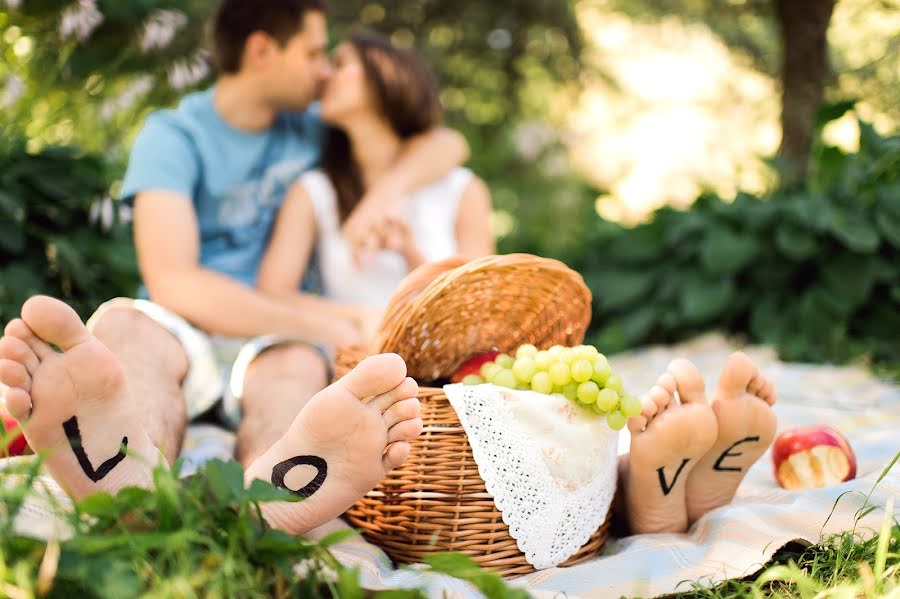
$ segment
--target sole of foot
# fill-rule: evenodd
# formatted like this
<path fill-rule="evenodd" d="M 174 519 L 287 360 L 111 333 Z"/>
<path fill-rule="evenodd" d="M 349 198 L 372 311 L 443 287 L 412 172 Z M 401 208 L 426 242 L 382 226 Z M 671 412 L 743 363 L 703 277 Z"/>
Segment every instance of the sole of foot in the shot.
<path fill-rule="evenodd" d="M 643 412 L 629 421 L 628 425 L 632 435 L 631 446 L 624 483 L 626 508 L 631 532 L 635 534 L 667 532 L 683 532 L 689 527 L 685 500 L 686 482 L 699 461 L 709 450 L 716 440 L 717 426 L 715 415 L 706 400 L 703 379 L 696 367 L 687 360 L 679 359 L 672 362 L 643 399 Z"/>
<path fill-rule="evenodd" d="M 755 363 L 745 354 L 737 351 L 728 358 L 723 368 L 711 406 L 718 424 L 718 435 L 714 445 L 692 472 L 687 483 L 687 508 L 691 524 L 708 512 L 730 502 L 749 468 L 762 456 L 773 440 L 777 426 L 777 420 L 772 408 L 777 398 L 772 381 L 761 374 Z"/>
<path fill-rule="evenodd" d="M 383 354 L 367 358 L 345 376 L 313 397 L 295 418 L 286 434 L 271 448 L 248 467 L 246 473 L 247 482 L 262 478 L 305 499 L 296 503 L 277 502 L 262 504 L 263 515 L 272 526 L 296 535 L 303 534 L 336 518 L 374 487 L 392 469 L 402 464 L 409 456 L 410 442 L 421 434 L 422 422 L 419 416 L 418 386 L 413 379 L 406 377 L 406 365 L 397 354 Z"/>
<path fill-rule="evenodd" d="M 96 491 L 115 492 L 125 486 L 151 486 L 152 468 L 159 462 L 159 454 L 140 424 L 139 417 L 129 398 L 123 372 L 117 359 L 104 344 L 90 334 L 72 308 L 57 300 L 46 296 L 34 296 L 23 305 L 20 318 L 9 322 L 0 341 L 0 381 L 8 387 L 5 398 L 8 412 L 18 420 L 30 447 L 44 455 L 46 467 L 55 480 L 77 500 Z"/>

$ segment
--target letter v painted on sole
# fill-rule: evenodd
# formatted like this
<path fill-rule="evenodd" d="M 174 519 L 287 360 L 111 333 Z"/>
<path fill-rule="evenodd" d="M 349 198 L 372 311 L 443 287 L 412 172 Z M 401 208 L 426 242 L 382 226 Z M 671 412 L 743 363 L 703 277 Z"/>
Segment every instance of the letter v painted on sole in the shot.
<path fill-rule="evenodd" d="M 660 484 L 664 494 L 666 496 L 671 492 L 684 468 L 690 460 L 690 458 L 685 458 L 677 470 L 672 480 L 671 484 L 668 484 L 665 478 L 664 467 L 661 467 L 657 469 Z"/>
<path fill-rule="evenodd" d="M 98 469 L 94 469 L 87 455 L 84 450 L 77 419 L 74 415 L 62 425 L 74 453 L 84 473 L 94 482 L 98 482 L 107 476 L 111 470 L 121 462 L 126 456 L 124 450 L 128 444 L 128 438 L 123 436 L 119 452 L 116 455 L 102 463 Z"/>

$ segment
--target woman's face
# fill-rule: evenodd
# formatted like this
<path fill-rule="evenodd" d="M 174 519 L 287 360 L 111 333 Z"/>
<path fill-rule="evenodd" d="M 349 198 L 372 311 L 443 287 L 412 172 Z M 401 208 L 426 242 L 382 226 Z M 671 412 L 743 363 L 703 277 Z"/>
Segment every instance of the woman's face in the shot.
<path fill-rule="evenodd" d="M 351 116 L 372 109 L 372 104 L 363 65 L 355 48 L 350 43 L 343 43 L 335 50 L 333 58 L 333 73 L 325 85 L 321 102 L 321 116 L 324 121 L 332 125 L 339 126 L 347 122 Z"/>

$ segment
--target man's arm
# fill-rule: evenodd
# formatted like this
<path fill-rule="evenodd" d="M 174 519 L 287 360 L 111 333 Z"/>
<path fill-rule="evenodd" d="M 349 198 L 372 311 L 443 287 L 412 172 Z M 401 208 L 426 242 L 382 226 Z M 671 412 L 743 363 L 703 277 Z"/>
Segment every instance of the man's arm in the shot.
<path fill-rule="evenodd" d="M 135 199 L 134 232 L 139 264 L 143 278 L 153 301 L 169 309 L 206 330 L 224 335 L 246 337 L 274 333 L 296 334 L 333 346 L 356 343 L 360 340 L 359 328 L 349 319 L 333 312 L 324 300 L 298 294 L 290 301 L 265 295 L 214 271 L 202 267 L 199 262 L 199 238 L 197 218 L 191 201 L 181 194 L 159 190 L 148 190 L 138 194 Z"/>
<path fill-rule="evenodd" d="M 469 155 L 469 147 L 464 137 L 456 131 L 445 128 L 437 128 L 415 136 L 405 143 L 400 155 L 390 169 L 375 182 L 342 227 L 344 235 L 356 256 L 362 251 L 378 249 L 370 246 L 376 241 L 370 232 L 383 215 L 392 211 L 404 198 L 415 190 L 441 179 L 453 169 L 465 163 Z"/>

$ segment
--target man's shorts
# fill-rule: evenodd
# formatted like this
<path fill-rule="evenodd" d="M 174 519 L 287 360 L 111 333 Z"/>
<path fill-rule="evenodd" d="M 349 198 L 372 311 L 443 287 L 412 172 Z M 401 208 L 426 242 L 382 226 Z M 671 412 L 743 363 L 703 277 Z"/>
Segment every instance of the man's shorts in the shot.
<path fill-rule="evenodd" d="M 91 331 L 102 313 L 108 309 L 124 307 L 134 309 L 148 316 L 177 338 L 185 352 L 188 360 L 188 370 L 182 384 L 189 419 L 193 419 L 216 407 L 223 422 L 232 429 L 237 428 L 241 418 L 241 398 L 243 394 L 245 376 L 251 363 L 266 350 L 282 345 L 299 344 L 311 347 L 320 354 L 326 365 L 327 380 L 331 380 L 330 353 L 323 347 L 296 336 L 273 334 L 248 339 L 211 334 L 195 327 L 179 316 L 163 307 L 146 300 L 125 298 L 116 298 L 101 305 L 87 322 L 87 328 Z"/>

